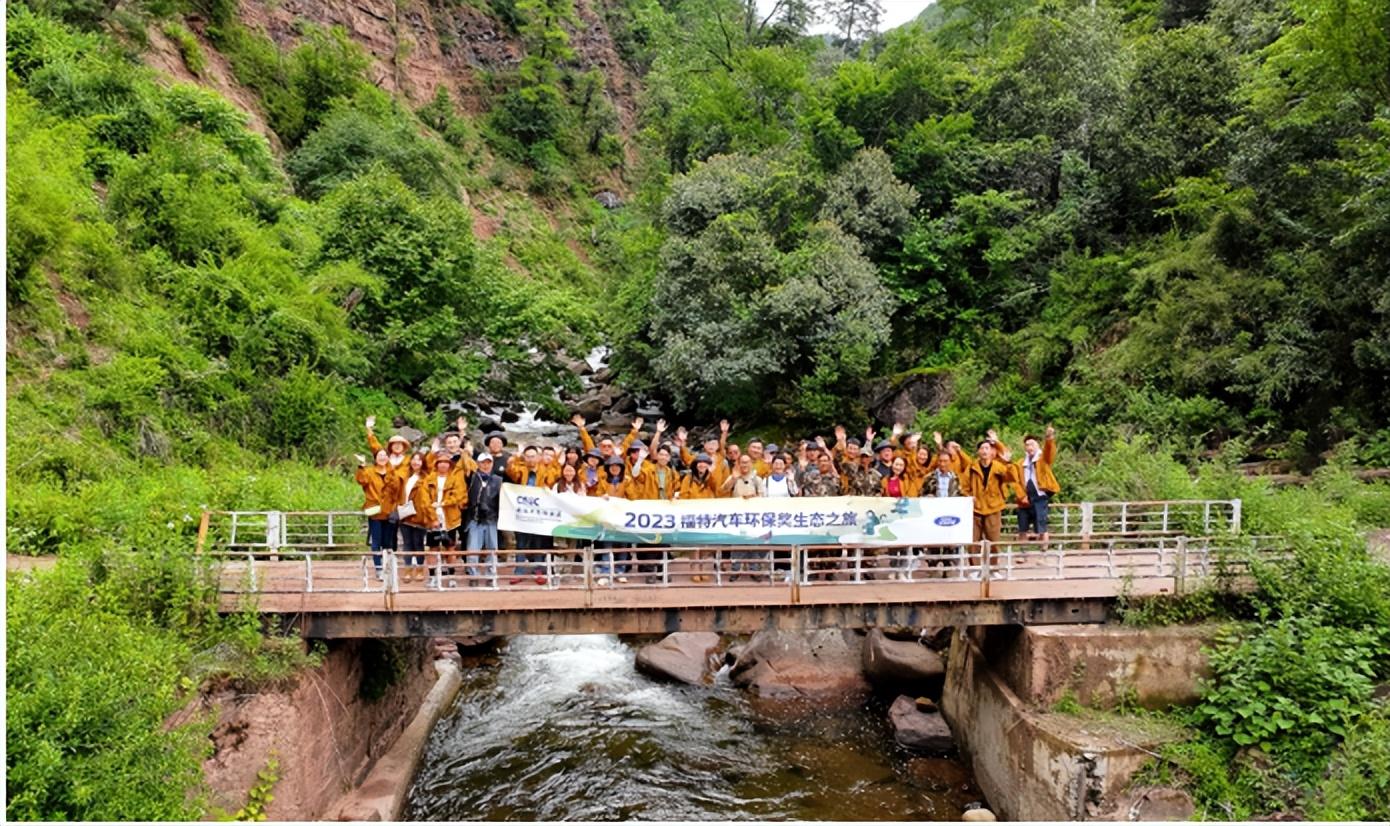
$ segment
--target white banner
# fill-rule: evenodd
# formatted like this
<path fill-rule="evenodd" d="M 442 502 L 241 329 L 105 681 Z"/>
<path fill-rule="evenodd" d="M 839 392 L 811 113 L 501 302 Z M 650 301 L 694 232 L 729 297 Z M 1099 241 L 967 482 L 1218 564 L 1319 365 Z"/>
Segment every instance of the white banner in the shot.
<path fill-rule="evenodd" d="M 499 525 L 501 530 L 585 540 L 678 545 L 800 544 L 899 544 L 952 545 L 972 542 L 972 497 L 931 498 L 837 497 L 714 499 L 677 501 L 639 500 L 587 496 L 513 484 L 503 484 Z"/>

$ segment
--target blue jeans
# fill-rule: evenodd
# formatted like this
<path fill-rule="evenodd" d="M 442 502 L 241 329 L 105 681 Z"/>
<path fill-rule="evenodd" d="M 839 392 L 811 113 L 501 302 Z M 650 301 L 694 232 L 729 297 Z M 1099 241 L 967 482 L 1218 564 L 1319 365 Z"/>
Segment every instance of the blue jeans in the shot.
<path fill-rule="evenodd" d="M 380 576 L 382 566 L 382 550 L 395 550 L 397 525 L 386 519 L 368 519 L 369 542 L 375 568 Z"/>
<path fill-rule="evenodd" d="M 467 555 L 467 572 L 470 577 L 496 577 L 496 552 L 498 548 L 498 531 L 496 523 L 478 523 L 474 522 L 469 524 L 467 528 L 466 549 L 470 551 L 485 550 L 494 551 L 488 555 L 487 574 L 480 573 L 478 566 L 481 561 L 481 555 L 473 553 Z"/>

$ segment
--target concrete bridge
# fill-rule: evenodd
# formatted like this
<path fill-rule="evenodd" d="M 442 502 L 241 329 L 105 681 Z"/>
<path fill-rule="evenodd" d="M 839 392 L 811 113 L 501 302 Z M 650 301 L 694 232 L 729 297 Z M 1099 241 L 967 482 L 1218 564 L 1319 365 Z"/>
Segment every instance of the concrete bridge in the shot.
<path fill-rule="evenodd" d="M 465 554 L 424 554 L 430 576 L 413 579 L 404 555 L 385 553 L 380 578 L 367 552 L 362 514 L 355 512 L 204 512 L 197 554 L 218 582 L 220 611 L 252 610 L 275 615 L 310 638 L 613 633 L 654 634 L 685 630 L 745 633 L 767 628 L 788 629 L 1094 623 L 1108 620 L 1119 596 L 1179 595 L 1201 587 L 1247 588 L 1251 563 L 1282 557 L 1287 551 L 1277 540 L 1239 534 L 1239 501 L 1085 503 L 1057 508 L 1064 531 L 1049 542 L 1008 542 L 942 547 L 886 545 L 586 548 L 531 551 L 532 561 L 518 562 L 518 551 L 484 552 L 470 573 Z M 615 571 L 609 553 L 633 556 Z"/>

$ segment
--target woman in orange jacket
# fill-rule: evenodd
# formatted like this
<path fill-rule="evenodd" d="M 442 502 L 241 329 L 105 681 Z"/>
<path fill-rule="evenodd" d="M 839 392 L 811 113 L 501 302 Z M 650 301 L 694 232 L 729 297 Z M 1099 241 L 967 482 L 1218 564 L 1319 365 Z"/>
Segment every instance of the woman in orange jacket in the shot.
<path fill-rule="evenodd" d="M 411 445 L 410 441 L 401 435 L 397 434 L 390 437 L 384 447 L 387 451 L 389 465 L 394 469 L 399 469 L 404 465 L 408 465 L 408 457 Z M 368 445 L 373 454 L 382 449 L 383 445 L 379 441 L 374 432 L 375 416 L 369 416 L 365 421 Z"/>
<path fill-rule="evenodd" d="M 399 486 L 399 494 L 396 501 L 401 544 L 404 557 L 404 568 L 403 581 L 408 582 L 415 580 L 424 581 L 426 576 L 423 552 L 426 530 L 424 515 L 416 511 L 414 503 L 414 492 L 430 472 L 428 468 L 429 451 L 420 450 L 414 453 L 402 466 L 405 475 Z"/>
<path fill-rule="evenodd" d="M 442 586 L 445 572 L 452 576 L 457 559 L 462 513 L 468 502 L 467 481 L 463 475 L 452 472 L 453 462 L 451 458 L 438 453 L 434 458 L 434 472 L 425 477 L 423 484 L 417 485 L 413 495 L 417 513 L 424 514 L 423 521 L 427 529 L 426 546 L 435 549 L 436 579 Z M 450 588 L 457 584 L 451 578 Z"/>
<path fill-rule="evenodd" d="M 369 543 L 375 568 L 379 580 L 384 579 L 382 567 L 382 550 L 394 551 L 396 546 L 396 526 L 388 519 L 396 504 L 400 479 L 394 468 L 389 465 L 389 455 L 385 449 L 375 451 L 375 463 L 369 467 L 365 456 L 356 455 L 359 465 L 355 478 L 363 490 L 365 498 L 362 509 L 367 518 Z"/>

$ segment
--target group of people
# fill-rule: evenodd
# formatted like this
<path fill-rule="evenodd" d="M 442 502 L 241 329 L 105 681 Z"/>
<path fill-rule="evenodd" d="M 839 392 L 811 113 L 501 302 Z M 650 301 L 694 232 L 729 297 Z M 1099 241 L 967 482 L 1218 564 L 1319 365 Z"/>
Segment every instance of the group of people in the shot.
<path fill-rule="evenodd" d="M 1011 494 L 1017 503 L 1018 539 L 1048 541 L 1048 504 L 1060 489 L 1053 468 L 1056 449 L 1055 430 L 1049 425 L 1041 438 L 1026 435 L 1018 458 L 991 429 L 972 454 L 935 432 L 930 445 L 898 423 L 878 442 L 873 428 L 866 429 L 862 442 L 837 425 L 833 446 L 820 436 L 799 441 L 789 450 L 753 437 L 742 446 L 730 440 L 727 419 L 693 450 L 685 427 L 670 432 L 663 418 L 647 436 L 640 416 L 621 439 L 590 435 L 585 418 L 576 414 L 571 420 L 578 430 L 579 444 L 528 444 L 512 451 L 503 432 L 487 433 L 476 456 L 464 416 L 425 449 L 396 433 L 382 445 L 375 432 L 375 417 L 366 419 L 367 442 L 373 458 L 358 454 L 357 480 L 363 488 L 372 556 L 380 577 L 383 551 L 399 551 L 403 582 L 427 579 L 425 553 L 438 554 L 437 582 L 453 576 L 460 552 L 467 556 L 467 575 L 475 583 L 481 577 L 480 554 L 499 550 L 501 539 L 517 550 L 510 583 L 530 577 L 544 585 L 547 576 L 529 551 L 561 545 L 562 540 L 526 533 L 499 537 L 500 494 L 503 481 L 578 495 L 665 500 L 802 496 L 973 497 L 973 540 L 1000 541 L 1003 514 Z M 629 570 L 610 554 L 601 572 L 624 581 Z"/>

